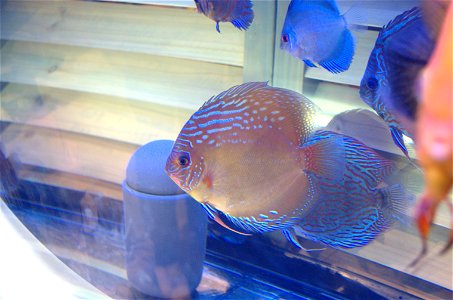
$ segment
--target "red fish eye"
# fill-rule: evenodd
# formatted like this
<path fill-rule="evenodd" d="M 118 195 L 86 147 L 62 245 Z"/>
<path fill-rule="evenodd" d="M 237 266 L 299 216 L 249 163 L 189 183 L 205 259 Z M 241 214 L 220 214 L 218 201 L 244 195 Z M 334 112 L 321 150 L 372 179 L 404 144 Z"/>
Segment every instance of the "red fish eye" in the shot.
<path fill-rule="evenodd" d="M 283 34 L 281 37 L 282 42 L 285 43 L 289 42 L 289 38 L 287 34 Z"/>
<path fill-rule="evenodd" d="M 186 156 L 180 156 L 178 159 L 178 164 L 181 166 L 185 166 L 189 164 L 189 158 Z"/>

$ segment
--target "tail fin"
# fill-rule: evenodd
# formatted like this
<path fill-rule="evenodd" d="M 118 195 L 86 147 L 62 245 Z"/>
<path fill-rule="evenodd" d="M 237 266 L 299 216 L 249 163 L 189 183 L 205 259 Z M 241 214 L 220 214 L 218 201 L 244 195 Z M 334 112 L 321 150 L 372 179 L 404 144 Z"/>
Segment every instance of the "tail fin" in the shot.
<path fill-rule="evenodd" d="M 241 30 L 247 30 L 250 26 L 253 21 L 254 17 L 254 13 L 252 8 L 253 4 L 250 0 L 241 0 L 243 1 L 238 1 L 236 9 L 234 12 L 233 18 L 231 22 L 235 27 Z"/>
<path fill-rule="evenodd" d="M 396 184 L 379 190 L 382 193 L 383 197 L 382 209 L 384 213 L 385 220 L 390 226 L 395 221 L 408 225 L 410 225 L 410 218 L 408 218 L 410 204 L 415 202 L 415 196 L 407 192 L 401 184 Z"/>
<path fill-rule="evenodd" d="M 355 47 L 355 42 L 354 38 L 352 34 L 348 28 L 344 28 L 344 30 L 337 45 L 336 49 L 332 52 L 331 56 L 326 58 L 318 63 L 320 65 L 332 73 L 340 73 L 345 71 L 349 69 L 351 63 L 354 55 Z"/>

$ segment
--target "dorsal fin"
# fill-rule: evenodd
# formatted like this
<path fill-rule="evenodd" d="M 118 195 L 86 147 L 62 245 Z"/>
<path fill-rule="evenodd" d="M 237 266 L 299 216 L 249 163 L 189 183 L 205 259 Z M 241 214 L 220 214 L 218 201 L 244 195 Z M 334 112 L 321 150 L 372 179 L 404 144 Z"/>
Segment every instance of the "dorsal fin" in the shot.
<path fill-rule="evenodd" d="M 317 7 L 317 8 L 322 7 L 323 7 L 336 13 L 339 15 L 340 13 L 337 5 L 335 0 L 292 0 L 288 8 L 288 11 L 299 8 L 305 10 L 310 10 Z"/>
<path fill-rule="evenodd" d="M 240 95 L 245 93 L 250 92 L 261 89 L 269 86 L 267 82 L 249 82 L 240 85 L 234 86 L 227 90 L 222 92 L 217 95 L 212 97 L 202 105 L 201 109 L 205 109 L 212 105 L 217 103 L 220 100 L 225 97 L 232 96 Z"/>
<path fill-rule="evenodd" d="M 422 13 L 419 7 L 413 7 L 412 9 L 408 10 L 397 16 L 386 25 L 383 27 L 378 37 L 378 40 L 383 40 L 394 34 L 394 33 L 407 26 L 408 23 L 422 17 Z"/>

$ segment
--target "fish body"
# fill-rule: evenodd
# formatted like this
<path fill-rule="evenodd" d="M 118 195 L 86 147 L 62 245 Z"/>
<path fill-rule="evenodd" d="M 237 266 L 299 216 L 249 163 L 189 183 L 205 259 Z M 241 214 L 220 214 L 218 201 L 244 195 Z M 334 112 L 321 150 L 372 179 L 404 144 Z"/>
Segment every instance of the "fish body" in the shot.
<path fill-rule="evenodd" d="M 418 109 L 417 122 L 417 141 L 416 148 L 417 156 L 424 171 L 425 183 L 425 189 L 416 207 L 416 219 L 423 243 L 422 256 L 426 251 L 427 245 L 426 241 L 438 206 L 442 201 L 448 201 L 451 209 L 452 203 L 447 199 L 453 185 L 453 114 L 453 61 L 452 57 L 453 49 L 453 6 L 450 2 L 434 52 L 427 66 L 422 72 L 420 80 L 421 90 L 421 97 Z M 453 242 L 453 230 L 450 229 L 450 239 L 444 250 L 450 248 Z"/>
<path fill-rule="evenodd" d="M 220 34 L 219 22 L 230 22 L 237 28 L 241 30 L 247 30 L 253 21 L 254 15 L 252 7 L 253 5 L 250 0 L 195 0 L 196 6 L 198 12 L 203 14 L 216 22 L 216 29 Z"/>
<path fill-rule="evenodd" d="M 311 211 L 302 218 L 298 226 L 305 237 L 332 247 L 349 248 L 363 246 L 367 244 L 389 228 L 407 208 L 409 202 L 401 185 L 397 184 L 390 186 L 385 186 L 384 179 L 394 172 L 396 167 L 394 163 L 380 156 L 372 149 L 351 137 L 328 131 L 320 131 L 313 135 L 317 140 L 341 135 L 345 146 L 345 171 L 343 179 L 339 182 L 328 180 L 315 176 L 314 180 L 319 186 L 320 193 L 319 198 L 311 207 Z"/>
<path fill-rule="evenodd" d="M 344 166 L 341 139 L 332 138 L 317 142 L 306 143 L 313 130 L 312 120 L 316 112 L 314 104 L 302 95 L 289 90 L 271 87 L 267 83 L 253 82 L 231 88 L 206 102 L 188 121 L 181 131 L 175 143 L 166 165 L 167 174 L 185 191 L 198 201 L 204 204 L 210 216 L 223 225 L 235 223 L 236 231 L 245 233 L 262 232 L 288 227 L 298 222 L 316 198 L 318 192 L 312 181 L 312 173 L 327 178 L 341 178 Z"/>
<path fill-rule="evenodd" d="M 360 95 L 364 102 L 374 109 L 378 114 L 389 126 L 394 142 L 408 158 L 408 152 L 403 140 L 403 135 L 415 139 L 414 130 L 411 124 L 414 119 L 417 106 L 416 94 L 412 88 L 417 74 L 429 58 L 432 50 L 433 43 L 424 24 L 421 11 L 417 6 L 404 12 L 388 23 L 380 32 L 370 55 L 366 69 L 360 85 Z"/>
<path fill-rule="evenodd" d="M 305 62 L 308 67 L 314 67 L 318 64 L 332 73 L 339 73 L 348 69 L 352 61 L 355 44 L 354 39 L 343 16 L 341 16 L 336 3 L 334 0 L 292 0 L 288 8 L 281 35 L 281 49 L 288 51 L 290 54 Z"/>

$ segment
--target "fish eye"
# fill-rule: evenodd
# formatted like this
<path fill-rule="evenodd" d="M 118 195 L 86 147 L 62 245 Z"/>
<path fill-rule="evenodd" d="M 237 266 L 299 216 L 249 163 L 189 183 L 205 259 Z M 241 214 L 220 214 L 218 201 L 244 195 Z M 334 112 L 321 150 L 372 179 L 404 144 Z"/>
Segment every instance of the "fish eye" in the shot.
<path fill-rule="evenodd" d="M 188 156 L 183 155 L 179 157 L 177 161 L 180 166 L 186 166 L 188 165 L 190 161 Z"/>
<path fill-rule="evenodd" d="M 284 43 L 288 43 L 289 42 L 289 38 L 288 34 L 283 34 L 281 37 L 281 41 Z"/>
<path fill-rule="evenodd" d="M 376 78 L 372 77 L 367 80 L 366 84 L 369 89 L 374 90 L 378 87 L 378 83 Z"/>

